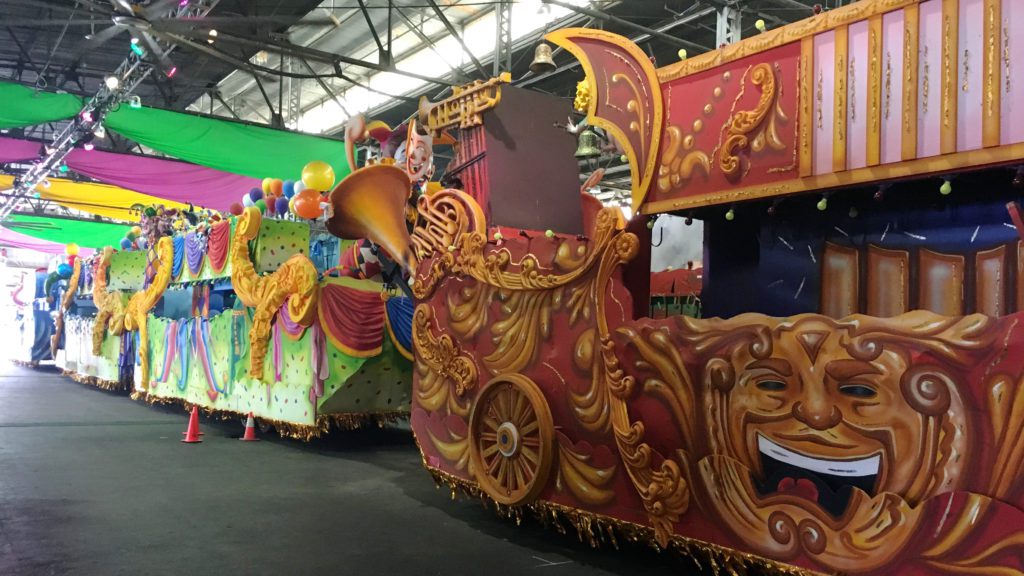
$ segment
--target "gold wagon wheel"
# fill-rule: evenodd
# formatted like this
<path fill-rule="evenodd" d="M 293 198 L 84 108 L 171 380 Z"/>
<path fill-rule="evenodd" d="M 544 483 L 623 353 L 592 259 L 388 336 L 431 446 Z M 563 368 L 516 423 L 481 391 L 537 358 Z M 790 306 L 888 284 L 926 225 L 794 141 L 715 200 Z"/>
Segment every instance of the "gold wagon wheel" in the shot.
<path fill-rule="evenodd" d="M 554 449 L 554 432 L 552 416 L 545 398 L 538 387 L 530 378 L 517 374 L 507 374 L 491 379 L 479 393 L 470 416 L 470 448 L 474 474 L 484 492 L 500 504 L 513 505 L 527 503 L 535 499 L 546 483 L 552 466 Z"/>

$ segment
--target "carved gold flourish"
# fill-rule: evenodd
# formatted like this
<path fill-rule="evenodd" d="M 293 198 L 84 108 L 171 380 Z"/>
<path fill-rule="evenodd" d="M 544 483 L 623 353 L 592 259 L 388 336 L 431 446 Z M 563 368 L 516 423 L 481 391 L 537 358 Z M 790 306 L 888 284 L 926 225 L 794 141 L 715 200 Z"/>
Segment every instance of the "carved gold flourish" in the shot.
<path fill-rule="evenodd" d="M 951 111 L 952 101 L 951 87 L 953 84 L 953 61 L 955 57 L 951 43 L 952 22 L 949 15 L 945 15 L 944 19 L 943 40 L 943 99 L 942 103 L 943 125 L 948 128 L 951 122 Z"/>
<path fill-rule="evenodd" d="M 892 71 L 891 52 L 886 52 L 886 63 L 884 87 L 885 94 L 884 109 L 884 117 L 887 121 L 890 116 L 892 81 Z"/>
<path fill-rule="evenodd" d="M 608 486 L 614 478 L 616 466 L 612 465 L 606 468 L 599 468 L 592 465 L 590 455 L 576 451 L 566 437 L 562 435 L 556 435 L 558 442 L 558 472 L 556 480 L 556 488 L 560 491 L 568 489 L 576 499 L 588 506 L 599 506 L 611 502 L 615 497 L 615 491 Z"/>
<path fill-rule="evenodd" d="M 727 177 L 735 177 L 740 168 L 739 150 L 751 147 L 755 152 L 763 149 L 765 144 L 776 150 L 784 150 L 785 145 L 777 134 L 776 119 L 783 121 L 788 120 L 779 103 L 779 85 L 771 66 L 765 62 L 754 66 L 751 75 L 751 82 L 762 90 L 759 102 L 753 110 L 737 112 L 731 118 L 726 128 L 725 140 L 719 161 L 719 167 Z"/>
<path fill-rule="evenodd" d="M 623 82 L 627 85 L 635 97 L 627 102 L 627 111 L 637 118 L 629 123 L 629 127 L 630 131 L 636 133 L 640 144 L 640 158 L 647 158 L 647 141 L 643 136 L 643 130 L 648 123 L 645 106 L 642 103 L 640 91 L 634 81 L 624 74 L 620 73 L 614 73 L 610 79 L 613 84 Z"/>
<path fill-rule="evenodd" d="M 710 170 L 710 160 L 705 152 L 698 150 L 694 150 L 684 153 L 682 149 L 684 140 L 681 129 L 675 125 L 671 125 L 666 129 L 667 143 L 661 155 L 658 171 L 657 186 L 660 191 L 666 192 L 688 180 L 693 176 L 697 168 L 703 169 L 704 173 L 708 174 Z"/>
<path fill-rule="evenodd" d="M 415 310 L 413 324 L 413 339 L 418 358 L 432 370 L 442 377 L 454 383 L 456 394 L 460 396 L 476 385 L 477 376 L 476 366 L 471 358 L 463 354 L 460 348 L 449 335 L 445 334 L 438 338 L 433 335 L 431 328 L 434 322 L 433 311 L 428 304 L 419 304 Z"/>
<path fill-rule="evenodd" d="M 254 378 L 262 378 L 265 358 L 272 320 L 280 308 L 287 302 L 289 316 L 300 326 L 310 326 L 315 319 L 319 296 L 318 275 L 315 267 L 305 254 L 293 255 L 271 275 L 261 277 L 257 274 L 249 256 L 248 242 L 256 238 L 262 218 L 258 209 L 251 206 L 238 218 L 229 252 L 232 285 L 240 300 L 247 306 L 256 308 L 250 333 L 250 360 L 249 375 Z"/>
<path fill-rule="evenodd" d="M 475 231 L 486 231 L 486 219 L 479 205 L 468 195 L 458 190 L 446 189 L 431 195 L 422 195 L 417 202 L 417 211 L 421 219 L 411 235 L 417 256 L 421 261 L 437 253 L 444 253 L 455 243 L 455 239 L 466 232 Z"/>
<path fill-rule="evenodd" d="M 968 78 L 970 70 L 969 63 L 969 50 L 965 48 L 963 56 L 963 72 L 962 91 L 966 93 L 969 88 Z"/>
<path fill-rule="evenodd" d="M 817 126 L 819 130 L 823 129 L 823 71 L 819 68 L 816 86 L 816 91 L 815 98 L 817 106 Z"/>
<path fill-rule="evenodd" d="M 156 253 L 158 261 L 157 271 L 150 285 L 132 295 L 125 308 L 124 325 L 125 329 L 129 331 L 139 330 L 139 346 L 141 385 L 143 389 L 147 389 L 149 384 L 150 368 L 147 313 L 153 308 L 163 295 L 170 281 L 173 262 L 173 241 L 169 236 L 158 239 L 156 246 Z"/>
<path fill-rule="evenodd" d="M 988 55 L 985 75 L 991 81 L 986 81 L 986 85 L 990 87 L 990 89 L 985 90 L 986 98 L 986 115 L 991 118 L 995 116 L 995 105 L 994 100 L 998 90 L 998 78 L 997 49 L 996 40 L 998 32 L 998 22 L 996 16 L 995 3 L 989 3 L 988 17 L 987 50 Z"/>

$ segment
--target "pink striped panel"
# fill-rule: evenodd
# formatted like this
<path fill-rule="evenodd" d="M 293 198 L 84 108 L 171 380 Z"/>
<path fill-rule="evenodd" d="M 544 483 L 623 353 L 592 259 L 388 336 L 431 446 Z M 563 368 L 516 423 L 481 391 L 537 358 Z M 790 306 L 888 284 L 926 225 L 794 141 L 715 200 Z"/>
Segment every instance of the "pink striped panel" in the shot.
<path fill-rule="evenodd" d="M 941 130 L 942 28 L 942 0 L 930 0 L 920 4 L 919 23 L 918 119 L 917 128 L 918 133 L 917 158 L 926 157 L 940 154 Z"/>
<path fill-rule="evenodd" d="M 984 5 L 983 0 L 959 0 L 958 63 L 958 75 L 957 150 L 962 151 L 982 148 L 982 136 L 983 120 L 982 116 L 983 76 L 983 27 Z"/>
<path fill-rule="evenodd" d="M 870 59 L 869 44 L 869 25 L 866 19 L 848 25 L 848 62 L 849 68 L 847 84 L 848 105 L 847 110 L 847 169 L 866 167 L 868 108 L 868 67 Z"/>
<path fill-rule="evenodd" d="M 1019 0 L 1003 0 L 1001 8 L 1002 15 L 1001 34 L 1007 33 L 1008 38 L 1001 38 L 1001 45 L 999 51 L 1002 82 L 1001 89 L 1001 130 L 1000 134 L 1001 144 L 1008 144 L 1024 142 L 1024 31 L 1024 3 Z M 1009 54 L 1009 62 L 1005 58 L 1007 50 Z M 1009 74 L 1006 73 L 1009 65 Z"/>
<path fill-rule="evenodd" d="M 896 10 L 883 15 L 883 41 L 882 84 L 881 163 L 900 162 L 902 157 L 903 79 L 904 45 L 904 10 Z"/>
<path fill-rule="evenodd" d="M 814 86 L 812 91 L 814 95 L 814 107 L 812 120 L 814 124 L 813 149 L 813 174 L 831 174 L 833 166 L 834 94 L 835 52 L 835 33 L 831 31 L 814 36 Z"/>

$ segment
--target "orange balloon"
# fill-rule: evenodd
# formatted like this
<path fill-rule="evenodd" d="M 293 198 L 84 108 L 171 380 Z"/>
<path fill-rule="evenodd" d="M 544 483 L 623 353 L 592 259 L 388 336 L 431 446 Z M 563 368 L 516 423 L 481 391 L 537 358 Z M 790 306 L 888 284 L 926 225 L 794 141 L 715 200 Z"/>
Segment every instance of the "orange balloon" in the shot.
<path fill-rule="evenodd" d="M 313 219 L 317 218 L 322 214 L 322 210 L 320 206 L 321 197 L 318 191 L 311 189 L 307 189 L 294 196 L 294 212 L 300 217 L 307 219 Z"/>
<path fill-rule="evenodd" d="M 283 186 L 283 181 L 279 179 L 273 179 L 270 188 L 271 188 L 270 192 L 275 196 L 279 196 L 282 194 Z"/>

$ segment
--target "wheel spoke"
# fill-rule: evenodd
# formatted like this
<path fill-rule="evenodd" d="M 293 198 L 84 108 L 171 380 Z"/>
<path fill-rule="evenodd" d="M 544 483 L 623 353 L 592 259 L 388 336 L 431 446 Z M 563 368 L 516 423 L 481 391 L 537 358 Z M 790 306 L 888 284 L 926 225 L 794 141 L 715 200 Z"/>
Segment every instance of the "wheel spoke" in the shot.
<path fill-rule="evenodd" d="M 515 396 L 512 419 L 520 427 L 523 423 L 523 417 L 525 414 L 525 410 L 527 403 L 526 396 L 522 394 L 518 394 Z"/>
<path fill-rule="evenodd" d="M 528 436 L 526 437 L 521 437 L 520 442 L 522 445 L 527 446 L 540 447 L 540 438 L 535 436 Z"/>
<path fill-rule="evenodd" d="M 520 453 L 524 459 L 530 461 L 528 462 L 534 466 L 538 465 L 539 457 L 538 452 L 531 447 L 525 445 L 520 448 Z"/>
<path fill-rule="evenodd" d="M 538 420 L 534 419 L 529 422 L 525 424 L 521 427 L 519 431 L 521 436 L 526 436 L 530 434 L 538 428 L 539 424 Z"/>
<path fill-rule="evenodd" d="M 506 480 L 508 473 L 508 459 L 503 457 L 499 459 L 500 462 L 498 470 L 498 474 L 497 478 L 498 484 L 503 486 L 507 486 Z"/>
<path fill-rule="evenodd" d="M 516 458 L 513 462 L 512 466 L 514 470 L 516 482 L 521 487 L 527 485 L 527 480 L 522 467 L 521 459 Z"/>
<path fill-rule="evenodd" d="M 500 425 L 497 419 L 494 418 L 489 415 L 483 417 L 483 422 L 486 427 L 492 430 L 496 431 Z"/>
<path fill-rule="evenodd" d="M 487 473 L 489 477 L 494 477 L 500 465 L 504 458 L 500 456 L 497 456 L 491 461 L 487 464 Z"/>
<path fill-rule="evenodd" d="M 482 455 L 485 459 L 490 457 L 498 452 L 499 447 L 496 443 L 489 446 L 489 447 L 483 450 Z"/>
<path fill-rule="evenodd" d="M 480 435 L 481 439 L 486 441 L 489 443 L 497 443 L 497 432 L 481 432 Z"/>

